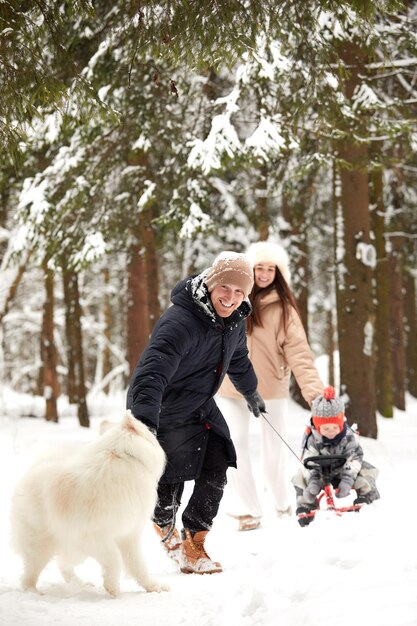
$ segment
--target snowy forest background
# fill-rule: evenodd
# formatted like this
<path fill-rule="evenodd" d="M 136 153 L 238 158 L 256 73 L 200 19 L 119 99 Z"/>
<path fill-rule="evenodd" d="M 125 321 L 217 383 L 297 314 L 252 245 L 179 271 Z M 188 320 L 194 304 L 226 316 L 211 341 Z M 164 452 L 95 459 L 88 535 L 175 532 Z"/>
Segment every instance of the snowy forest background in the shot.
<path fill-rule="evenodd" d="M 354 0 L 258 1 L 78 0 L 16 3 L 5 1 L 0 4 L 0 241 L 0 413 L 7 415 L 6 390 L 43 399 L 46 420 L 59 421 L 59 398 L 75 406 L 81 426 L 89 426 L 89 398 L 123 391 L 156 319 L 169 303 L 169 293 L 176 281 L 209 265 L 219 250 L 241 250 L 257 239 L 281 240 L 290 255 L 294 288 L 314 354 L 328 356 L 328 383 L 337 385 L 348 405 L 347 414 L 365 437 L 377 438 L 377 413 L 392 418 L 394 407 L 404 410 L 407 392 L 417 398 L 417 1 Z M 295 384 L 292 396 L 302 402 Z"/>

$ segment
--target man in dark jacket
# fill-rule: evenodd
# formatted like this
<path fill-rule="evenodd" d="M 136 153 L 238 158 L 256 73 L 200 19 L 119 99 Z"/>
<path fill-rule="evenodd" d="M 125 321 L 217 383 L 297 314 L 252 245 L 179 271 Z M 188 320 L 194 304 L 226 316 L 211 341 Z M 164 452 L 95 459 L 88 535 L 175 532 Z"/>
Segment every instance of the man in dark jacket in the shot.
<path fill-rule="evenodd" d="M 204 548 L 204 542 L 218 510 L 226 481 L 226 471 L 229 466 L 236 467 L 236 454 L 226 422 L 213 398 L 227 373 L 256 416 L 266 409 L 256 389 L 257 381 L 246 347 L 245 320 L 252 310 L 247 297 L 253 285 L 253 269 L 245 255 L 232 252 L 222 252 L 215 260 L 210 268 L 177 284 L 171 295 L 172 306 L 161 316 L 137 365 L 129 386 L 127 404 L 133 415 L 157 433 L 157 437 L 167 456 L 167 465 L 158 487 L 158 500 L 153 518 L 155 527 L 169 556 L 176 560 L 184 573 L 212 573 L 222 571 L 221 565 L 211 560 Z M 176 514 L 179 507 L 186 480 L 194 480 L 194 488 L 182 515 L 183 530 L 181 539 L 175 525 Z"/>

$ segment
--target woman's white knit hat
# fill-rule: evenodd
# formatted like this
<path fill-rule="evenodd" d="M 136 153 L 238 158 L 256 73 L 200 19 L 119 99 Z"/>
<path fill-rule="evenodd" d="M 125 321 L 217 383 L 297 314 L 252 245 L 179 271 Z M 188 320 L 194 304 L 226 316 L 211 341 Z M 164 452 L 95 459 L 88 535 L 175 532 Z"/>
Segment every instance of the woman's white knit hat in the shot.
<path fill-rule="evenodd" d="M 290 284 L 291 276 L 289 266 L 289 258 L 287 253 L 281 245 L 275 243 L 264 241 L 259 241 L 250 245 L 246 253 L 254 268 L 257 264 L 264 263 L 275 264 L 288 284 Z"/>

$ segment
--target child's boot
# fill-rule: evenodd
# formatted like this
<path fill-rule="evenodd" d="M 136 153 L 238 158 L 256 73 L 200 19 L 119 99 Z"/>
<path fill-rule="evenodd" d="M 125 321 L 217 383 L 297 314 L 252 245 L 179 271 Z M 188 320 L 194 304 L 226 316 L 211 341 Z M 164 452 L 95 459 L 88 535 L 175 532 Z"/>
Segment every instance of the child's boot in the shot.
<path fill-rule="evenodd" d="M 315 514 L 307 515 L 309 514 L 317 508 L 317 507 L 302 506 L 298 506 L 296 510 L 296 514 L 298 517 L 298 523 L 303 527 L 309 525 L 314 519 Z"/>
<path fill-rule="evenodd" d="M 371 500 L 369 496 L 365 495 L 357 495 L 359 496 L 355 498 L 353 502 L 354 505 L 366 504 L 370 504 L 372 500 Z"/>

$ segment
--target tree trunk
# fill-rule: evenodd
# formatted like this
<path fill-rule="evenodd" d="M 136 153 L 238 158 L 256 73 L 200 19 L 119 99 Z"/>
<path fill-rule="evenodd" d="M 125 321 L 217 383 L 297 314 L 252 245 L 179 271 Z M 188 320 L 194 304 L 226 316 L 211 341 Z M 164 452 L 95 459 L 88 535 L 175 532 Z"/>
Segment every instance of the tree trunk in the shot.
<path fill-rule="evenodd" d="M 147 282 L 145 272 L 145 264 L 143 255 L 141 253 L 141 245 L 137 243 L 132 245 L 129 251 L 128 274 L 128 294 L 127 317 L 127 353 L 130 375 L 132 375 L 138 360 L 148 341 L 150 332 Z"/>
<path fill-rule="evenodd" d="M 3 292 L 0 302 L 0 323 L 2 323 L 3 318 L 7 313 L 12 302 L 15 296 L 20 283 L 24 274 L 33 251 L 29 250 L 23 254 L 20 264 L 10 268 L 7 272 L 7 282 L 3 277 L 1 288 Z"/>
<path fill-rule="evenodd" d="M 140 243 L 143 248 L 133 245 L 131 252 L 131 260 L 139 265 L 140 275 L 144 280 L 143 286 L 135 285 L 135 280 L 132 274 L 131 294 L 142 288 L 147 289 L 146 300 L 146 310 L 149 318 L 145 326 L 141 324 L 141 330 L 134 332 L 133 339 L 137 342 L 136 332 L 149 334 L 161 314 L 161 308 L 159 300 L 159 274 L 158 251 L 155 228 L 152 222 L 158 214 L 158 207 L 152 199 L 141 207 L 137 217 L 139 228 L 135 228 L 133 235 Z M 148 179 L 151 180 L 155 177 L 148 153 L 141 150 L 136 150 L 129 153 L 128 164 L 142 167 L 147 174 Z M 137 347 L 141 348 L 140 353 L 143 349 L 142 342 L 140 339 L 138 345 L 128 346 L 137 355 Z M 133 355 L 129 355 L 128 358 L 131 369 Z M 142 259 L 135 258 L 139 253 L 143 255 Z M 144 301 L 143 296 L 139 296 L 140 301 Z M 133 296 L 133 302 L 137 296 Z M 143 189 L 137 191 L 142 193 Z"/>
<path fill-rule="evenodd" d="M 53 273 L 50 269 L 49 271 L 46 260 L 43 264 L 44 277 L 45 297 L 43 307 L 43 311 L 41 333 L 41 348 L 42 380 L 43 394 L 46 403 L 45 414 L 45 419 L 48 421 L 58 422 L 57 399 L 59 395 L 59 386 L 57 372 L 57 353 L 54 338 L 54 278 Z"/>
<path fill-rule="evenodd" d="M 146 277 L 146 281 L 148 296 L 149 329 L 151 331 L 161 315 L 161 309 L 159 299 L 159 268 L 157 246 L 155 233 L 152 225 L 153 213 L 151 207 L 143 209 L 139 216 L 140 222 L 140 234 L 144 249 L 144 266 Z"/>
<path fill-rule="evenodd" d="M 344 229 L 343 228 L 343 218 L 338 190 L 340 186 L 340 182 L 337 165 L 333 159 L 332 168 L 332 202 L 333 232 L 333 275 L 336 311 L 336 324 L 333 330 L 337 337 L 335 344 L 335 351 L 337 348 L 339 354 L 337 375 L 339 391 L 340 394 L 340 349 L 338 331 L 339 319 L 341 318 L 343 305 L 342 296 L 342 291 L 340 287 L 340 282 L 339 275 L 342 274 L 340 264 L 343 261 L 339 257 L 343 248 Z M 333 368 L 333 377 L 336 384 L 336 374 L 334 366 L 334 352 L 332 356 Z M 329 382 L 330 380 L 330 362 L 329 364 Z"/>
<path fill-rule="evenodd" d="M 5 162 L 2 163 L 2 178 L 0 182 L 0 231 L 2 227 L 7 231 L 7 220 L 9 211 L 10 197 L 13 184 L 10 182 L 15 180 L 15 170 L 10 166 L 6 166 Z M 1 264 L 8 245 L 8 238 L 6 237 L 0 239 L 0 266 Z"/>
<path fill-rule="evenodd" d="M 373 334 L 374 323 L 372 297 L 372 273 L 365 256 L 360 257 L 360 249 L 357 244 L 363 244 L 365 253 L 370 243 L 370 228 L 367 166 L 367 146 L 363 143 L 355 143 L 353 134 L 345 128 L 346 136 L 338 142 L 338 154 L 342 162 L 340 166 L 341 198 L 344 232 L 344 271 L 339 280 L 341 303 L 338 322 L 341 372 L 341 390 L 347 396 L 346 413 L 350 421 L 356 422 L 362 435 L 377 438 L 376 401 L 374 379 Z M 348 98 L 352 97 L 354 90 L 359 83 L 359 73 L 363 70 L 364 56 L 359 46 L 352 43 L 346 45 L 342 52 L 342 58 L 351 71 L 349 78 L 345 81 L 345 93 Z"/>
<path fill-rule="evenodd" d="M 305 190 L 310 187 L 310 180 L 303 180 L 298 187 L 298 196 L 292 202 L 284 195 L 282 211 L 283 217 L 290 226 L 290 231 L 285 233 L 286 239 L 290 243 L 291 253 L 291 269 L 293 290 L 296 297 L 302 323 L 308 339 L 308 289 L 309 273 L 308 262 L 306 229 L 305 216 Z M 309 405 L 302 395 L 301 390 L 294 376 L 295 375 L 291 375 L 290 384 L 290 395 L 292 399 L 305 409 L 309 409 Z"/>
<path fill-rule="evenodd" d="M 111 370 L 111 353 L 110 348 L 112 320 L 112 314 L 109 291 L 110 284 L 109 279 L 109 272 L 108 268 L 104 268 L 102 271 L 104 286 L 105 284 L 103 307 L 103 317 L 104 327 L 103 331 L 104 339 L 102 350 L 102 374 L 103 378 L 109 374 Z M 109 386 L 107 384 L 103 389 L 104 393 L 109 393 Z"/>
<path fill-rule="evenodd" d="M 389 262 L 389 270 L 391 282 L 391 298 L 390 302 L 391 328 L 391 351 L 393 362 L 393 378 L 394 406 L 401 410 L 405 410 L 406 364 L 404 329 L 403 277 L 404 250 L 405 242 L 401 235 L 396 234 L 390 237 L 391 256 Z M 390 223 L 390 232 L 403 232 L 404 225 L 403 216 L 404 203 L 403 194 L 403 177 L 401 169 L 397 169 L 391 183 L 392 199 L 392 204 L 394 208 L 394 215 Z"/>
<path fill-rule="evenodd" d="M 111 290 L 109 275 L 109 269 L 106 267 L 101 270 L 103 282 L 103 289 L 102 302 L 98 314 L 100 327 L 102 331 L 97 338 L 97 356 L 95 365 L 94 382 L 94 389 L 101 389 L 104 393 L 108 394 L 110 389 L 111 355 L 110 344 L 111 346 L 112 315 L 110 294 Z"/>
<path fill-rule="evenodd" d="M 66 308 L 66 324 L 67 346 L 68 374 L 68 394 L 70 403 L 77 404 L 77 413 L 80 425 L 84 427 L 90 427 L 86 396 L 84 365 L 84 356 L 82 343 L 81 310 L 79 298 L 78 276 L 75 272 L 63 270 L 63 279 L 64 293 Z"/>
<path fill-rule="evenodd" d="M 259 241 L 266 241 L 268 238 L 271 219 L 268 208 L 267 181 L 267 168 L 264 164 L 259 170 L 260 180 L 256 192 L 257 192 L 255 213 L 256 225 L 259 235 Z"/>
<path fill-rule="evenodd" d="M 366 172 L 358 169 L 342 169 L 340 173 L 341 183 L 341 203 L 344 220 L 345 272 L 341 289 L 342 306 L 340 312 L 338 331 L 339 339 L 341 374 L 341 390 L 347 397 L 347 417 L 356 422 L 362 435 L 376 438 L 377 434 L 373 349 L 372 274 L 370 268 L 356 257 L 358 243 L 370 244 L 368 185 Z M 353 167 L 365 157 L 366 153 L 364 146 L 356 146 L 346 140 L 340 150 L 340 156 Z"/>
<path fill-rule="evenodd" d="M 73 297 L 71 290 L 71 273 L 64 270 L 62 274 L 63 280 L 63 285 L 65 305 L 65 320 L 66 342 L 66 355 L 67 365 L 66 388 L 69 404 L 76 404 L 76 377 L 75 354 L 75 349 L 74 328 L 72 323 L 73 305 L 72 303 Z"/>
<path fill-rule="evenodd" d="M 407 389 L 412 396 L 417 397 L 417 331 L 416 290 L 416 279 L 409 269 L 405 267 L 404 276 L 404 302 L 406 322 L 406 377 Z"/>
<path fill-rule="evenodd" d="M 383 177 L 382 170 L 375 170 L 371 176 L 371 190 L 372 196 L 371 203 L 374 207 L 372 214 L 372 222 L 375 239 L 377 265 L 375 271 L 376 293 L 377 304 L 376 309 L 375 332 L 376 359 L 375 378 L 377 409 L 382 416 L 389 418 L 393 417 L 393 380 L 390 335 L 390 280 L 388 268 L 388 261 L 385 238 L 385 215 L 383 197 Z"/>
<path fill-rule="evenodd" d="M 391 284 L 390 315 L 391 335 L 391 348 L 393 371 L 393 380 L 394 402 L 395 407 L 401 410 L 405 410 L 405 378 L 406 370 L 405 351 L 404 330 L 403 326 L 404 322 L 404 313 L 402 287 L 403 283 L 402 272 L 402 254 L 397 245 L 391 256 L 389 264 Z"/>
<path fill-rule="evenodd" d="M 326 324 L 327 346 L 327 351 L 329 360 L 328 371 L 328 381 L 329 385 L 335 387 L 335 371 L 334 354 L 336 349 L 335 340 L 335 332 L 333 318 L 333 311 L 330 307 L 326 312 Z"/>

